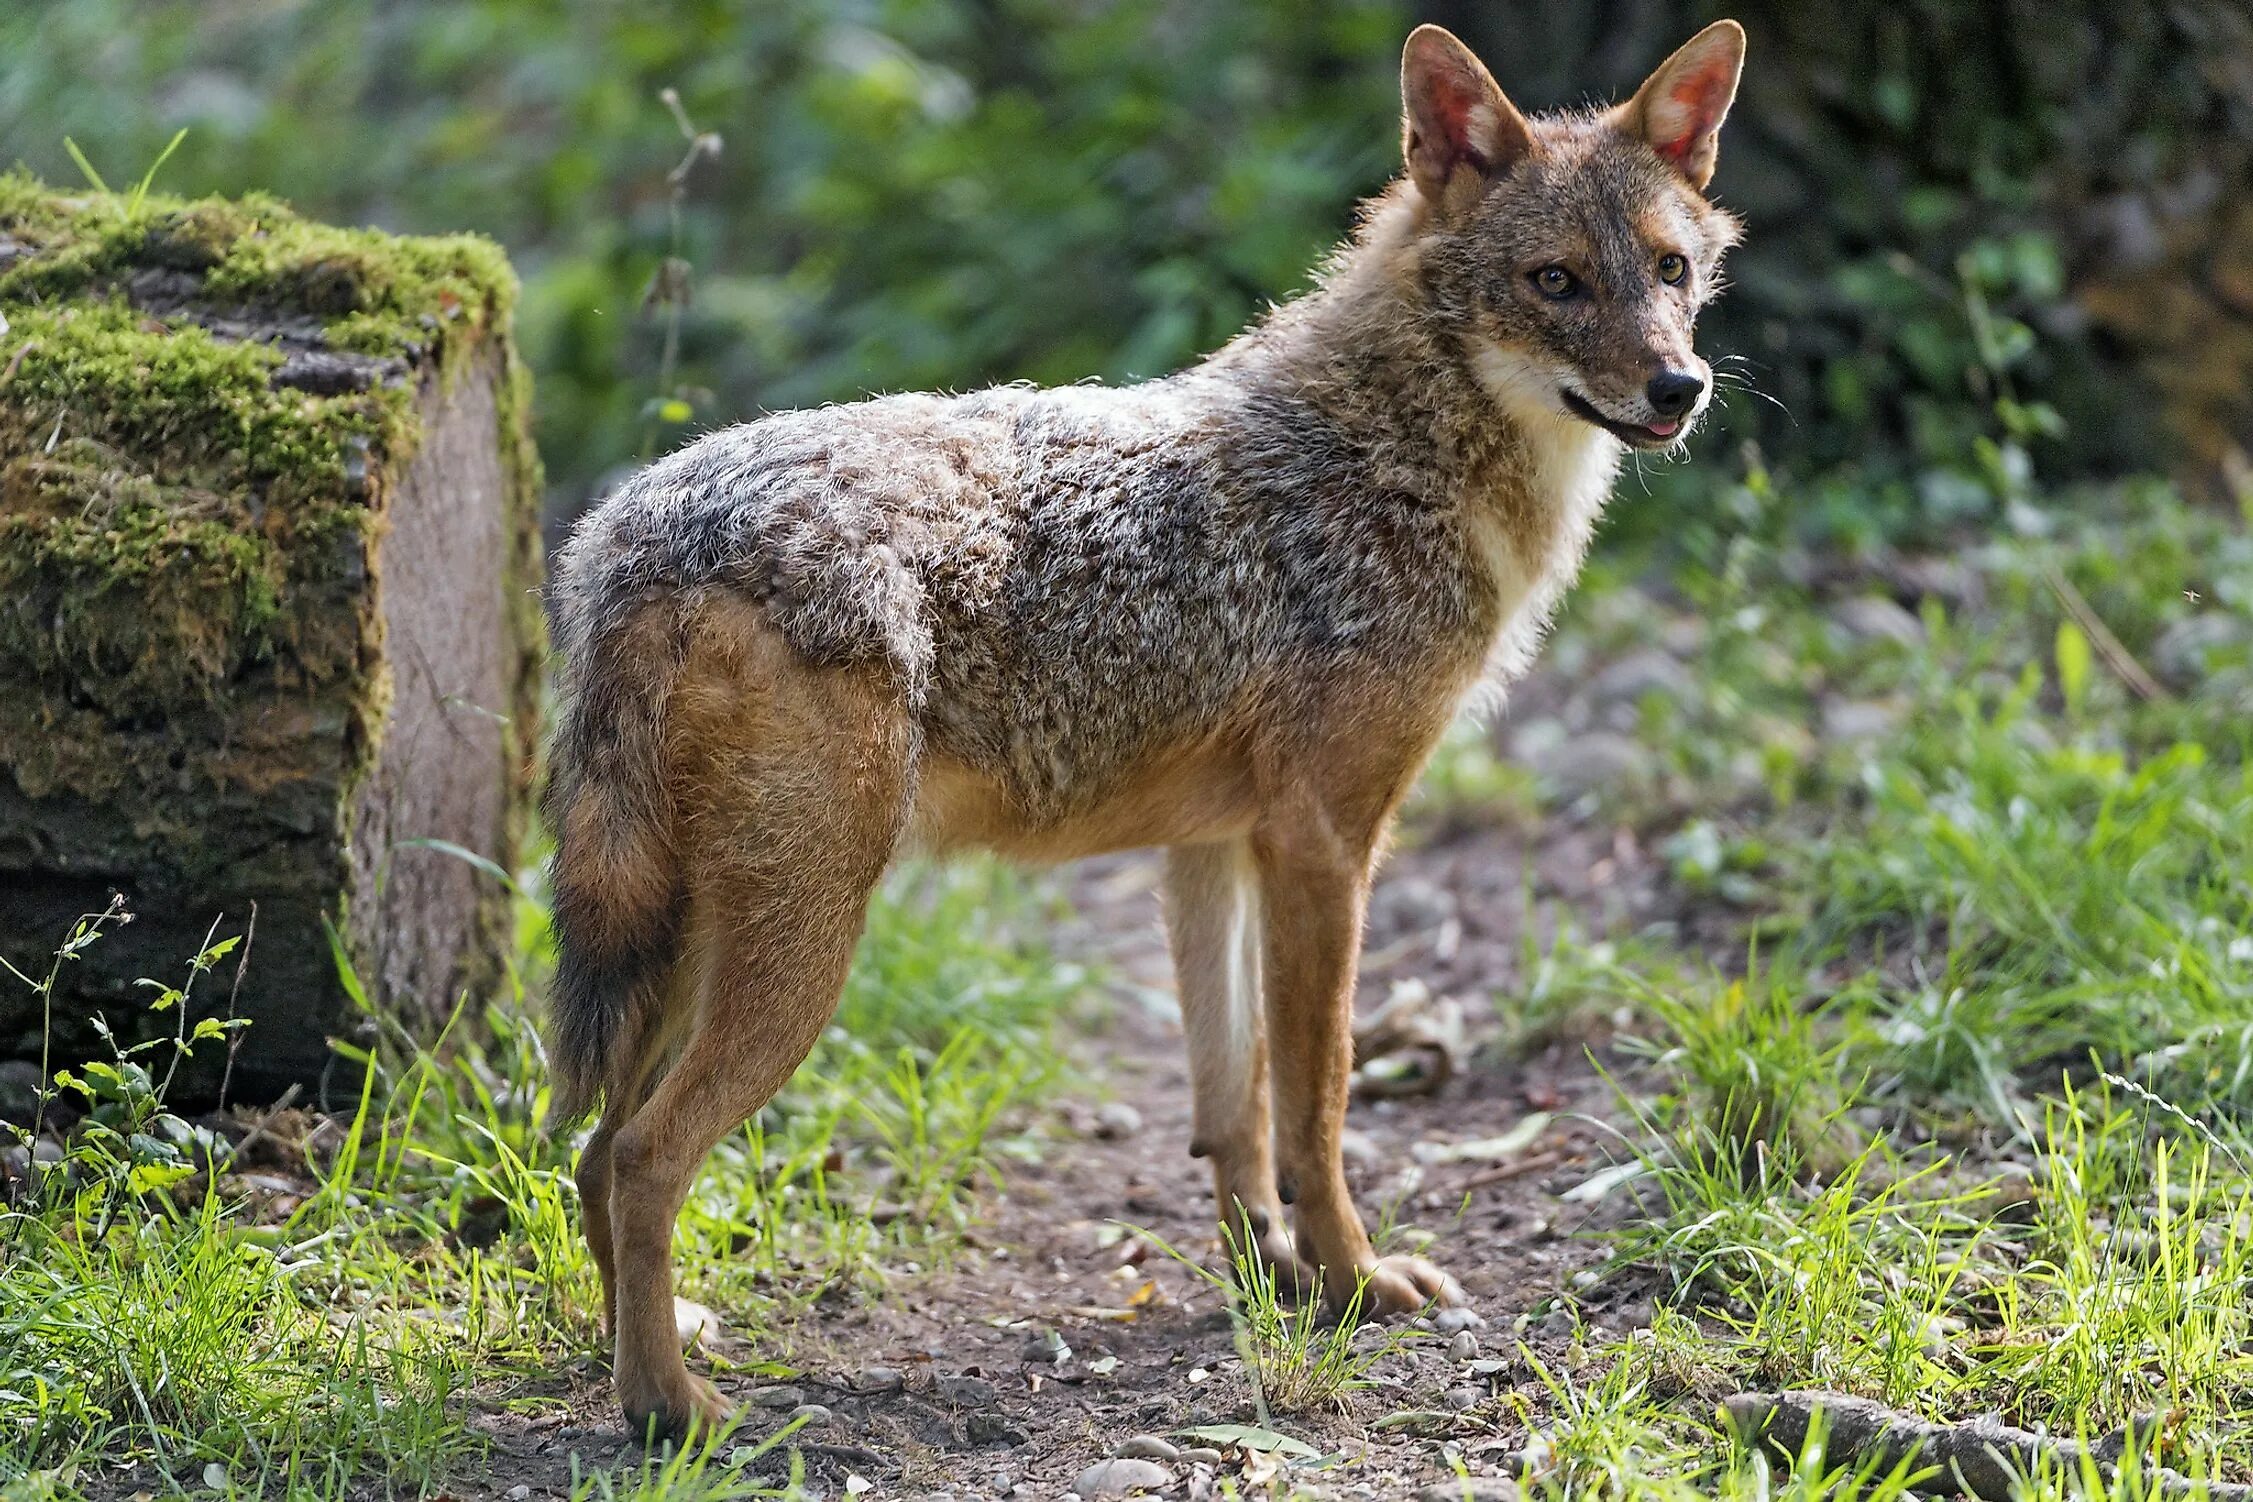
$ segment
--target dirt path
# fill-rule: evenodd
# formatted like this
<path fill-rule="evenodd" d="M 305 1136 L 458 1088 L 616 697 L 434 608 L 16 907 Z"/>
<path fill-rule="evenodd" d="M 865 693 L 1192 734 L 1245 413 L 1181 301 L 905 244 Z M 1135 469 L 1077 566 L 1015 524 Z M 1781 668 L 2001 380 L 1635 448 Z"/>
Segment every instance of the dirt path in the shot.
<path fill-rule="evenodd" d="M 1220 1267 L 1208 1169 L 1188 1156 L 1190 1096 L 1154 893 L 1158 862 L 1145 854 L 1089 865 L 1069 875 L 1075 913 L 1062 947 L 1103 961 L 1119 998 L 1102 1030 L 1074 1045 L 1092 1079 L 1058 1103 L 1058 1138 L 1040 1163 L 1011 1169 L 974 1244 L 953 1267 L 896 1285 L 884 1301 L 804 1318 L 777 1349 L 726 1353 L 784 1360 L 804 1372 L 784 1385 L 727 1384 L 753 1404 L 747 1434 L 773 1433 L 801 1403 L 821 1409 L 795 1439 L 810 1483 L 828 1495 L 936 1498 L 1063 1497 L 1085 1470 L 1141 1435 L 1196 1449 L 1187 1427 L 1263 1422 L 1221 1294 L 1156 1244 Z M 1614 1093 L 1574 1043 L 1508 1066 L 1486 1055 L 1436 1095 L 1355 1103 L 1348 1170 L 1371 1226 L 1434 1237 L 1429 1252 L 1461 1280 L 1483 1325 L 1423 1331 L 1376 1363 L 1370 1386 L 1305 1412 L 1265 1414 L 1268 1425 L 1332 1459 L 1290 1467 L 1283 1479 L 1321 1497 L 1404 1498 L 1457 1472 L 1496 1477 L 1524 1436 L 1506 1395 L 1531 1379 L 1517 1342 L 1568 1362 L 1572 1317 L 1548 1306 L 1605 1253 L 1593 1223 L 1617 1208 L 1563 1198 L 1614 1160 Z M 1372 906 L 1363 1010 L 1411 975 L 1466 1002 L 1476 1031 L 1493 1031 L 1492 996 L 1517 982 L 1523 922 L 1560 900 L 1644 919 L 1655 901 L 1649 861 L 1614 838 L 1561 827 L 1532 858 L 1535 901 L 1524 900 L 1526 853 L 1502 836 L 1400 854 Z M 494 1491 L 507 1495 L 513 1471 L 544 1493 L 580 1464 L 610 1466 L 631 1456 L 592 1372 L 583 1422 L 536 1433 L 495 1426 Z M 1167 1496 L 1215 1497 L 1220 1473 L 1261 1496 L 1273 1460 L 1228 1446 L 1218 1464 L 1180 1459 L 1147 1474 Z M 1448 1159 L 1448 1149 L 1532 1127 L 1522 1151 Z M 1647 1319 L 1647 1309 L 1585 1310 L 1614 1329 Z"/>

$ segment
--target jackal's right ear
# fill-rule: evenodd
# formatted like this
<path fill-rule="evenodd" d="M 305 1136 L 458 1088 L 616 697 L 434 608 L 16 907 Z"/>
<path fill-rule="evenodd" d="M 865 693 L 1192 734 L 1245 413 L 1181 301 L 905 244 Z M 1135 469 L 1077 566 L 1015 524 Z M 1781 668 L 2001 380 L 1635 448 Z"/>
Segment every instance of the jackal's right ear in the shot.
<path fill-rule="evenodd" d="M 1441 27 L 1425 23 L 1407 38 L 1403 58 L 1404 154 L 1408 171 L 1426 200 L 1436 204 L 1457 171 L 1467 167 L 1487 176 L 1503 174 L 1531 143 L 1528 125 L 1482 64 L 1459 39 Z"/>

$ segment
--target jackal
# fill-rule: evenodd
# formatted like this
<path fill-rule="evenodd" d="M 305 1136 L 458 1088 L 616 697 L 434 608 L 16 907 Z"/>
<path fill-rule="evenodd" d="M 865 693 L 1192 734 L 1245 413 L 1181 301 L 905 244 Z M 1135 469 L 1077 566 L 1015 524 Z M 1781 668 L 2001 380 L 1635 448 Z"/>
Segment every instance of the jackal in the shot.
<path fill-rule="evenodd" d="M 704 1156 L 787 1081 L 833 1013 L 874 884 L 901 851 L 983 847 L 1042 862 L 1128 847 L 1165 846 L 1169 931 L 1191 1056 L 1195 1153 L 1210 1159 L 1221 1215 L 1276 1266 L 1392 1313 L 1462 1296 L 1431 1261 L 1374 1253 L 1340 1167 L 1357 952 L 1371 870 L 1395 809 L 1466 697 L 1521 673 L 1580 562 L 1624 451 L 1682 444 L 1704 412 L 1713 381 L 1690 336 L 1739 225 L 1703 197 L 1742 61 L 1743 30 L 1722 20 L 1683 45 L 1624 106 L 1524 116 L 1456 37 L 1427 25 L 1407 38 L 1402 69 L 1405 173 L 1365 209 L 1315 286 L 1191 369 L 1137 386 L 897 396 L 767 418 L 707 436 L 640 473 L 577 526 L 557 569 L 562 696 L 549 788 L 558 961 L 550 1048 L 563 1120 L 602 1106 L 577 1175 L 614 1336 L 616 1392 L 630 1423 L 675 1432 L 728 1411 L 716 1389 L 687 1372 L 672 1321 L 673 1222 Z"/>

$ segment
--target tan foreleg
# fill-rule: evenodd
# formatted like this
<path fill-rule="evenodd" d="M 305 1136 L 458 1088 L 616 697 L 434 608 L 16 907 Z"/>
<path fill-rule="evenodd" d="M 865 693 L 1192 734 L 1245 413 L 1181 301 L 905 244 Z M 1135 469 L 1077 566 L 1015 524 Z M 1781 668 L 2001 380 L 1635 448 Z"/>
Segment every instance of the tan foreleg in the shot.
<path fill-rule="evenodd" d="M 1366 1308 L 1379 1313 L 1409 1312 L 1433 1300 L 1457 1302 L 1461 1292 L 1436 1266 L 1413 1257 L 1376 1258 L 1345 1181 L 1341 1145 L 1352 1067 L 1351 1027 L 1359 942 L 1374 841 L 1343 837 L 1318 810 L 1299 807 L 1267 820 L 1254 838 L 1265 940 L 1264 969 L 1275 1109 L 1276 1150 L 1281 1195 L 1293 1208 L 1300 1257 L 1320 1269 L 1327 1297 L 1342 1305 L 1366 1279 Z"/>

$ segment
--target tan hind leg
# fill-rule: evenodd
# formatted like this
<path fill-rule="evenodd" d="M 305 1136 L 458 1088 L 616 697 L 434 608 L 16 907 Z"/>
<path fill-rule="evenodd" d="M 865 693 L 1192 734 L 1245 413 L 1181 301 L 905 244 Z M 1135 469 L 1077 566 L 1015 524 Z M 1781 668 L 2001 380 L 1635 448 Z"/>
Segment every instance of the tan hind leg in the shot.
<path fill-rule="evenodd" d="M 613 1151 L 616 1136 L 650 1098 L 667 1055 L 678 1041 L 674 1036 L 692 1016 L 703 993 L 702 978 L 686 960 L 677 961 L 667 982 L 668 1002 L 663 1013 L 643 1018 L 634 1035 L 619 1046 L 620 1056 L 633 1062 L 620 1073 L 625 1077 L 606 1101 L 598 1125 L 584 1146 L 575 1175 L 579 1195 L 583 1230 L 600 1278 L 603 1302 L 602 1329 L 606 1335 L 616 1335 L 616 1261 L 611 1203 L 614 1168 Z"/>
<path fill-rule="evenodd" d="M 1302 1281 L 1276 1188 L 1270 1119 L 1267 1044 L 1260 992 L 1260 939 L 1255 870 L 1248 850 L 1242 841 L 1173 847 L 1168 853 L 1165 882 L 1166 917 L 1193 1085 L 1192 1155 L 1211 1161 L 1221 1230 L 1236 1254 L 1256 1253 L 1278 1272 Z"/>
<path fill-rule="evenodd" d="M 608 1108 L 581 1153 L 575 1176 L 580 1200 L 582 1227 L 600 1278 L 603 1302 L 602 1327 L 606 1335 L 616 1331 L 616 1290 L 615 1257 L 610 1211 L 610 1197 L 613 1172 L 612 1145 L 625 1114 Z"/>
<path fill-rule="evenodd" d="M 710 1148 L 765 1105 L 801 1063 L 834 1010 L 864 920 L 869 893 L 886 865 L 909 804 L 909 734 L 903 712 L 863 674 L 806 669 L 762 631 L 752 640 L 730 637 L 726 675 L 685 682 L 676 699 L 676 721 L 692 772 L 682 794 L 693 847 L 686 854 L 692 898 L 688 960 L 704 978 L 703 995 L 674 1064 L 611 1142 L 610 1223 L 615 1252 L 616 1325 L 614 1377 L 621 1408 L 635 1432 L 680 1435 L 694 1424 L 724 1422 L 730 1407 L 710 1383 L 688 1374 L 675 1328 L 671 1258 L 675 1219 Z"/>
<path fill-rule="evenodd" d="M 1254 843 L 1258 865 L 1280 1193 L 1293 1208 L 1299 1256 L 1319 1269 L 1329 1301 L 1342 1305 L 1366 1279 L 1366 1306 L 1371 1313 L 1409 1312 L 1432 1300 L 1457 1304 L 1463 1295 L 1452 1279 L 1428 1261 L 1404 1256 L 1377 1257 L 1345 1183 L 1341 1145 L 1352 1067 L 1351 1030 L 1359 943 L 1373 852 L 1368 841 L 1345 841 L 1319 811 L 1308 809 L 1284 814 L 1262 828 Z"/>

